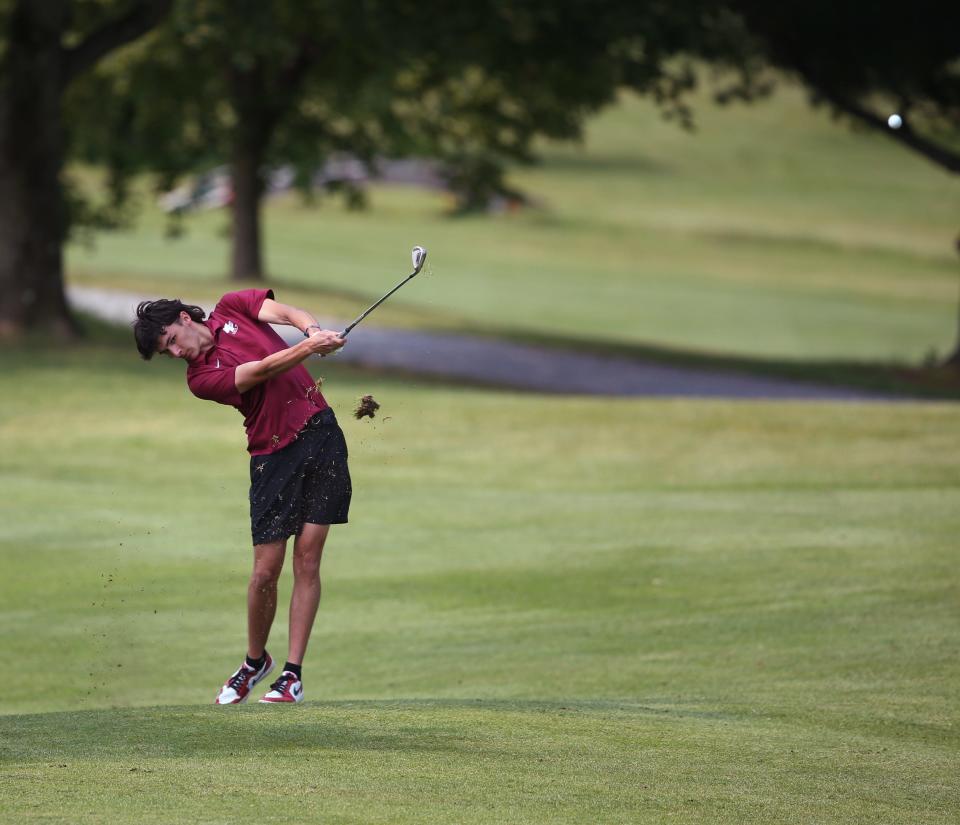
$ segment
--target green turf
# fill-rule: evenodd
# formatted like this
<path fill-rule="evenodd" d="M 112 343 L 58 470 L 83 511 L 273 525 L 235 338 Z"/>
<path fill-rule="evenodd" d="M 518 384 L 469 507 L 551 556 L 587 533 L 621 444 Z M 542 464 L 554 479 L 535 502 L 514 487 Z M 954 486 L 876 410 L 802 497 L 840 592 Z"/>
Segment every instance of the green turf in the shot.
<path fill-rule="evenodd" d="M 324 366 L 326 385 L 349 439 L 356 494 L 351 525 L 334 529 L 324 563 L 325 593 L 305 673 L 308 703 L 296 708 L 212 708 L 212 695 L 244 651 L 244 587 L 249 565 L 243 432 L 237 412 L 189 397 L 179 363 L 139 363 L 131 347 L 106 342 L 71 351 L 36 349 L 0 353 L 1 624 L 8 672 L 0 719 L 0 820 L 7 822 L 455 822 L 953 823 L 960 803 L 957 534 L 960 530 L 960 410 L 941 404 L 794 404 L 557 398 L 421 385 Z M 383 404 L 378 420 L 357 422 L 348 415 L 356 396 L 369 391 Z M 286 624 L 282 610 L 270 649 L 283 656 Z"/>
<path fill-rule="evenodd" d="M 270 201 L 266 214 L 267 261 L 272 276 L 282 283 L 332 291 L 331 301 L 316 307 L 350 317 L 407 273 L 407 252 L 414 242 L 430 247 L 429 273 L 405 288 L 373 322 L 437 326 L 475 326 L 517 335 L 539 334 L 624 345 L 654 344 L 671 348 L 788 359 L 920 360 L 934 352 L 947 353 L 955 339 L 959 274 L 954 246 L 960 191 L 952 177 L 878 134 L 854 132 L 807 107 L 799 90 L 787 87 L 770 102 L 753 107 L 713 108 L 702 98 L 697 105 L 699 129 L 692 135 L 661 121 L 651 104 L 630 98 L 589 125 L 585 148 L 545 147 L 543 166 L 514 173 L 515 181 L 542 202 L 542 208 L 514 214 L 456 220 L 443 218 L 444 197 L 397 186 L 374 189 L 370 212 L 349 213 L 333 202 L 308 210 L 295 197 Z M 205 294 L 224 290 L 226 214 L 208 212 L 190 219 L 188 236 L 175 242 L 164 240 L 160 213 L 148 208 L 137 231 L 101 236 L 93 250 L 73 246 L 68 257 L 74 282 L 111 284 L 158 294 L 170 289 L 169 278 Z"/>

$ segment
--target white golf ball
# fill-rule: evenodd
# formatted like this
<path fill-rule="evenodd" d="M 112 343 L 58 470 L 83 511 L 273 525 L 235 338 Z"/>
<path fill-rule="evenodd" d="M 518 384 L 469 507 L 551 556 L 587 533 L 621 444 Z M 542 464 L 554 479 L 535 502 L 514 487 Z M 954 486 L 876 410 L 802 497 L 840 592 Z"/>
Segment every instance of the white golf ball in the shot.
<path fill-rule="evenodd" d="M 889 127 L 892 129 L 899 129 L 903 122 L 901 117 L 897 114 L 891 114 L 888 118 L 887 122 Z"/>

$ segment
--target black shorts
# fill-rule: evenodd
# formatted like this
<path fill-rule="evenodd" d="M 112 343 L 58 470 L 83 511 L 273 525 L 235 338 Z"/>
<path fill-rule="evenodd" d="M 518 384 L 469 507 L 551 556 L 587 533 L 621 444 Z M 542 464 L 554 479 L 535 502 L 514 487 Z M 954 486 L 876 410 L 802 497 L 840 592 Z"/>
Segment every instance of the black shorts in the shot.
<path fill-rule="evenodd" d="M 250 510 L 253 544 L 262 544 L 284 539 L 299 533 L 304 523 L 338 524 L 347 522 L 352 491 L 346 442 L 332 409 L 327 408 L 310 419 L 292 443 L 275 453 L 250 457 Z"/>

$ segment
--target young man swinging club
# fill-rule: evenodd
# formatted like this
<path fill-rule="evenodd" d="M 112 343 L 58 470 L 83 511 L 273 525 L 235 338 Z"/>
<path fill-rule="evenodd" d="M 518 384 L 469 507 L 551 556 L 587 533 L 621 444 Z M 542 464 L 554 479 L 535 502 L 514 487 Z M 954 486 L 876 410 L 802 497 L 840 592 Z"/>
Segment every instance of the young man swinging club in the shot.
<path fill-rule="evenodd" d="M 215 704 L 236 704 L 246 701 L 253 687 L 271 672 L 275 663 L 265 647 L 277 607 L 277 585 L 289 537 L 295 535 L 293 557 L 294 584 L 290 604 L 288 657 L 280 676 L 260 701 L 268 703 L 297 703 L 304 698 L 301 667 L 320 598 L 319 566 L 330 524 L 347 523 L 351 492 L 346 443 L 335 416 L 302 362 L 312 354 L 330 354 L 345 344 L 338 332 L 322 329 L 310 313 L 274 301 L 272 291 L 252 289 L 225 294 L 205 321 L 203 309 L 166 299 L 140 303 L 133 328 L 139 353 L 147 360 L 157 353 L 187 361 L 186 379 L 191 392 L 200 398 L 234 406 L 244 415 L 250 459 L 250 501 L 254 562 L 248 589 L 248 646 L 246 659 L 219 691 Z M 306 339 L 290 347 L 269 327 L 270 323 L 292 325 L 303 332 Z"/>

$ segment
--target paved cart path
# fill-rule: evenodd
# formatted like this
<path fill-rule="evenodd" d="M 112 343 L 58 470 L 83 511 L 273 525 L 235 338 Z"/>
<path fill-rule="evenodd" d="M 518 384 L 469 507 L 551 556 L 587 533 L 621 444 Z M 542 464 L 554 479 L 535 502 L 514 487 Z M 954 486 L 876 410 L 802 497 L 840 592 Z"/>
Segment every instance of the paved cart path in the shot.
<path fill-rule="evenodd" d="M 365 367 L 392 370 L 535 391 L 616 396 L 704 397 L 830 400 L 869 400 L 881 397 L 850 389 L 735 372 L 671 366 L 636 359 L 618 358 L 448 333 L 417 331 L 362 325 L 350 333 L 347 344 L 335 357 L 341 362 Z M 136 304 L 145 297 L 122 291 L 73 286 L 67 288 L 70 303 L 78 310 L 110 322 L 129 324 L 134 317 Z M 290 344 L 300 339 L 300 334 L 288 327 L 275 328 Z M 325 318 L 319 321 L 332 329 L 343 329 L 344 320 Z"/>

